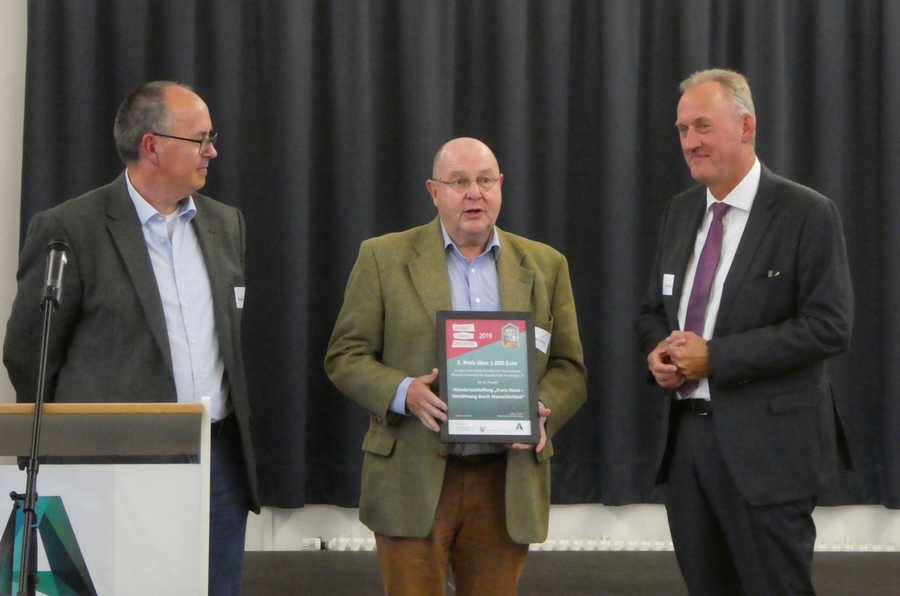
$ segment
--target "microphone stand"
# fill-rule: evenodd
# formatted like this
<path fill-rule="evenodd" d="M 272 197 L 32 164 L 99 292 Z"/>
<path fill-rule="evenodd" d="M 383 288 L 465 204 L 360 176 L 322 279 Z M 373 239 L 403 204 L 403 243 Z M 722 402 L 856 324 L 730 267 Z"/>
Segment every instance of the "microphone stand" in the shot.
<path fill-rule="evenodd" d="M 47 286 L 42 299 L 42 308 L 44 312 L 38 383 L 34 410 L 31 449 L 27 465 L 27 479 L 26 492 L 22 494 L 11 492 L 10 496 L 14 502 L 14 510 L 22 506 L 24 518 L 18 590 L 17 596 L 36 596 L 36 586 L 38 582 L 37 561 L 37 521 L 36 508 L 37 500 L 36 483 L 39 466 L 38 457 L 45 387 L 47 358 L 48 354 L 51 316 L 59 307 L 59 287 Z"/>

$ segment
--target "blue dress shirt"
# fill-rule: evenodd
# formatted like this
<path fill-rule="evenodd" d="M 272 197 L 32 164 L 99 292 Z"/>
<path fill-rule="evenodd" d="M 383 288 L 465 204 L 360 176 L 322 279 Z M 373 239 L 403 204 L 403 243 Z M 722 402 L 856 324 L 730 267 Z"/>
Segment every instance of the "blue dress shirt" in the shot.
<path fill-rule="evenodd" d="M 138 214 L 162 301 L 173 366 L 178 403 L 199 403 L 202 396 L 211 396 L 211 416 L 213 421 L 222 419 L 232 412 L 229 398 L 229 389 L 220 352 L 213 311 L 212 292 L 204 260 L 191 221 L 197 213 L 192 196 L 183 199 L 175 213 L 167 217 L 157 212 L 134 188 L 126 172 L 127 187 Z"/>
<path fill-rule="evenodd" d="M 441 222 L 441 227 L 446 254 L 447 266 L 450 282 L 452 305 L 453 310 L 466 311 L 499 311 L 501 307 L 496 261 L 501 248 L 496 228 L 493 229 L 491 239 L 483 253 L 470 262 L 457 248 Z M 408 389 L 414 378 L 408 376 L 398 387 L 391 405 L 391 410 L 406 416 L 406 398 Z"/>

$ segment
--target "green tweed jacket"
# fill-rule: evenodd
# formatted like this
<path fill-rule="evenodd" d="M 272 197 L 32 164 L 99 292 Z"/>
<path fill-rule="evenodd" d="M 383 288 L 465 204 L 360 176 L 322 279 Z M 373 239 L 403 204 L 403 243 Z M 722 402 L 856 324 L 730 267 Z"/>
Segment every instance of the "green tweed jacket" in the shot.
<path fill-rule="evenodd" d="M 364 459 L 361 485 L 360 520 L 374 532 L 390 536 L 423 537 L 429 534 L 442 488 L 446 451 L 439 435 L 425 428 L 416 417 L 406 417 L 388 411 L 397 388 L 404 378 L 429 374 L 437 365 L 436 311 L 451 310 L 450 285 L 439 219 L 435 218 L 430 224 L 364 241 L 346 287 L 343 306 L 335 326 L 325 361 L 326 370 L 336 387 L 370 412 L 370 427 L 363 441 Z M 501 245 L 497 263 L 502 310 L 533 312 L 535 324 L 552 335 L 547 353 L 537 351 L 538 397 L 552 412 L 547 422 L 548 443 L 539 454 L 532 450 L 507 452 L 506 504 L 507 528 L 512 539 L 520 543 L 543 542 L 547 536 L 550 496 L 550 459 L 554 451 L 550 439 L 570 418 L 586 399 L 586 374 L 567 262 L 564 256 L 549 246 L 498 230 Z"/>

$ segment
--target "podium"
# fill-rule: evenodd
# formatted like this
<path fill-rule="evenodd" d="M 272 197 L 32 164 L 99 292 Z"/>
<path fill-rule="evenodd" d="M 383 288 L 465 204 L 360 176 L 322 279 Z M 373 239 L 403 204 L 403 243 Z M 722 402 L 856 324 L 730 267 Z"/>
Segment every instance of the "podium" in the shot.
<path fill-rule="evenodd" d="M 209 397 L 200 404 L 150 403 L 44 404 L 39 455 L 52 458 L 41 464 L 37 478 L 37 493 L 56 521 L 65 517 L 71 525 L 70 537 L 47 536 L 53 548 L 44 543 L 44 526 L 39 523 L 38 570 L 44 578 L 37 586 L 38 593 L 64 593 L 53 588 L 53 553 L 63 544 L 70 549 L 73 536 L 98 596 L 127 594 L 131 596 L 194 596 L 207 594 L 210 466 L 210 430 Z M 34 404 L 0 404 L 0 456 L 28 456 L 30 451 Z M 25 491 L 26 474 L 13 463 L 0 466 L 0 495 Z M 183 455 L 192 456 L 181 460 L 194 463 L 145 463 Z M 18 583 L 18 552 L 16 553 L 15 579 Z M 48 528 L 58 523 L 48 517 Z M 7 512 L 12 510 L 13 501 L 9 499 Z M 2 594 L 9 586 L 0 586 Z"/>

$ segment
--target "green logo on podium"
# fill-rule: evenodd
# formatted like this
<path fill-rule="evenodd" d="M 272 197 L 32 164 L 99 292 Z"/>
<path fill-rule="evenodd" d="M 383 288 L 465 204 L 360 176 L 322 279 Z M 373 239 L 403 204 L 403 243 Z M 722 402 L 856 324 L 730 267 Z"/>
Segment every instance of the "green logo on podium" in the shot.
<path fill-rule="evenodd" d="M 38 571 L 37 592 L 49 596 L 98 596 L 95 589 L 62 500 L 59 496 L 38 497 L 36 508 L 37 528 L 51 571 Z M 18 590 L 24 518 L 21 508 L 16 508 L 12 512 L 0 542 L 0 593 L 15 594 Z"/>

